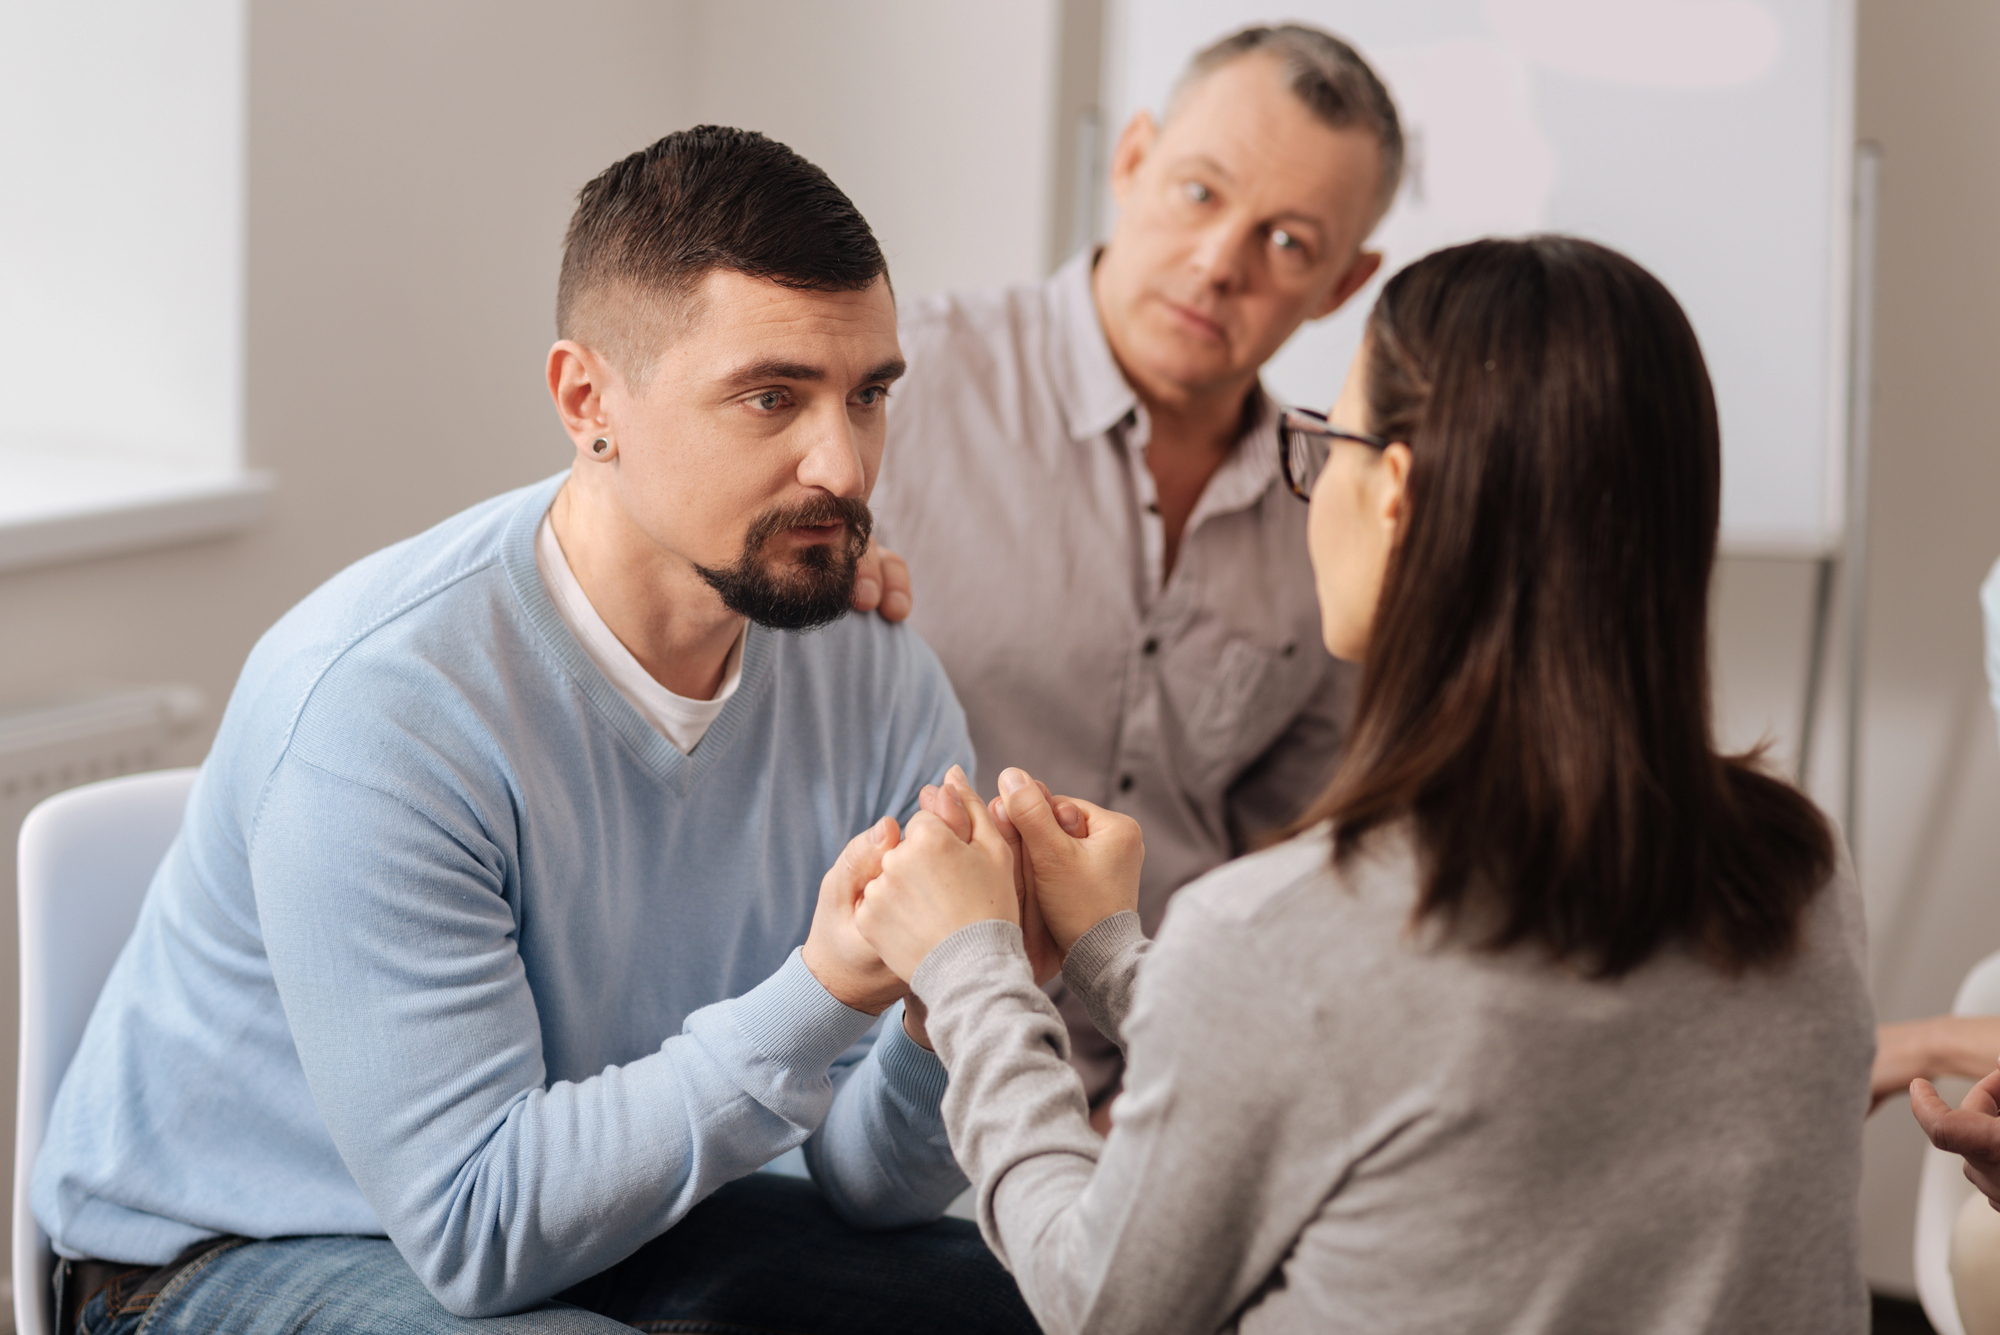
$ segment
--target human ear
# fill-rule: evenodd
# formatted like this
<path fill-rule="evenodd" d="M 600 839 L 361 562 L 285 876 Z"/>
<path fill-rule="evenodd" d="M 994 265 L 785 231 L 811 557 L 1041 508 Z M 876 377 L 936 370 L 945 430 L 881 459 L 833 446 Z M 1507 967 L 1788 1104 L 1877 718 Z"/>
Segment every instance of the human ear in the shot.
<path fill-rule="evenodd" d="M 603 398 L 611 370 L 600 356 L 572 340 L 562 340 L 553 345 L 547 358 L 546 375 L 548 387 L 559 417 L 581 456 L 601 461 L 609 457 L 616 447 L 608 428 Z M 597 441 L 607 441 L 604 447 L 593 449 Z"/>
<path fill-rule="evenodd" d="M 1407 520 L 1407 492 L 1409 471 L 1413 460 L 1412 452 L 1407 444 L 1395 441 L 1380 452 L 1375 478 L 1376 486 L 1375 507 L 1378 517 L 1392 535 L 1392 541 L 1399 541 Z"/>
<path fill-rule="evenodd" d="M 1157 136 L 1158 129 L 1149 112 L 1142 109 L 1134 114 L 1121 132 L 1113 151 L 1109 175 L 1114 201 L 1122 208 L 1138 171 Z"/>
<path fill-rule="evenodd" d="M 1382 253 L 1377 251 L 1362 251 L 1357 254 L 1320 303 L 1306 318 L 1316 320 L 1331 314 L 1343 305 L 1378 272 L 1384 258 Z"/>

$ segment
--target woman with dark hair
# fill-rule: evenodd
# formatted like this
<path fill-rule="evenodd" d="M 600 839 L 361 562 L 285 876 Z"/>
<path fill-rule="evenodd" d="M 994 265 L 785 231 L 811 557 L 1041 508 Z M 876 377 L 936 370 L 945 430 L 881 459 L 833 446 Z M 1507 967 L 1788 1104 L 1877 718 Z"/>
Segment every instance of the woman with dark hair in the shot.
<path fill-rule="evenodd" d="M 1150 947 L 1130 914 L 1141 842 L 1130 820 L 1005 773 L 991 812 L 964 787 L 931 797 L 856 908 L 858 925 L 921 999 L 951 1082 L 943 1106 L 954 1150 L 978 1190 L 981 1227 L 1048 1331 L 1865 1331 L 1868 1311 L 1858 1260 L 1857 1191 L 1873 1036 L 1856 893 L 1833 835 L 1803 795 L 1711 741 L 1706 602 L 1719 518 L 1720 452 L 1714 399 L 1693 331 L 1667 290 L 1631 260 L 1589 242 L 1546 237 L 1463 245 L 1422 259 L 1387 284 L 1332 415 L 1290 413 L 1280 431 L 1284 479 L 1313 507 L 1308 532 L 1327 648 L 1364 666 L 1351 735 L 1333 782 L 1288 841 L 1220 869 L 1183 891 Z M 1048 943 L 1104 1031 L 1127 1048 L 1128 1077 L 1108 1141 L 1097 1140 L 1030 961 Z"/>

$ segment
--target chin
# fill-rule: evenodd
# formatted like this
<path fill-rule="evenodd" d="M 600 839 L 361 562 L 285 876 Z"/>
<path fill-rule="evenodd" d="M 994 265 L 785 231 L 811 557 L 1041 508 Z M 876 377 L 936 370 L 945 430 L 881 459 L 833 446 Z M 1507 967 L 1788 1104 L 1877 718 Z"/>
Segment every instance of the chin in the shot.
<path fill-rule="evenodd" d="M 1224 349 L 1212 343 L 1197 340 L 1177 330 L 1153 331 L 1141 344 L 1138 351 L 1144 362 L 1147 376 L 1193 391 L 1233 380 L 1242 373 Z"/>

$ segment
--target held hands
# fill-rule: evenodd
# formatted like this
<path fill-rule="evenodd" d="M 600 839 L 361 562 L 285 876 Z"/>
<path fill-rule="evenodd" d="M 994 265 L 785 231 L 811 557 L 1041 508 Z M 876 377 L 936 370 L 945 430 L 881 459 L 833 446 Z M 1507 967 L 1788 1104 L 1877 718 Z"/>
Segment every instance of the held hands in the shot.
<path fill-rule="evenodd" d="M 903 843 L 882 855 L 882 875 L 867 885 L 855 917 L 856 927 L 899 977 L 907 979 L 930 951 L 958 929 L 984 919 L 1007 920 L 1021 926 L 1038 982 L 1054 975 L 1074 942 L 1108 915 L 1136 907 L 1143 843 L 1137 823 L 1122 815 L 1077 799 L 1057 797 L 1017 768 L 1002 771 L 1002 795 L 986 807 L 954 766 L 943 789 L 926 789 Z"/>
<path fill-rule="evenodd" d="M 936 945 L 963 927 L 986 919 L 1020 923 L 1013 852 L 994 818 L 969 787 L 962 772 L 955 766 L 947 777 L 946 791 L 964 819 L 964 839 L 937 811 L 942 802 L 934 796 L 911 821 L 904 839 L 881 856 L 881 873 L 868 883 L 853 918 L 859 933 L 897 977 L 906 981 Z"/>
<path fill-rule="evenodd" d="M 1910 1086 L 1911 1107 L 1918 1121 L 1936 1148 L 1964 1157 L 1964 1174 L 2000 1211 L 2000 1070 L 1993 1071 L 1972 1088 L 1957 1110 L 1953 1110 L 1939 1095 L 1929 1080 L 1918 1078 Z"/>
<path fill-rule="evenodd" d="M 1038 902 L 1028 889 L 1028 869 L 1018 833 L 1007 814 L 1003 798 L 996 798 L 987 806 L 1014 855 L 1014 880 L 1019 919 L 1034 978 L 1040 985 L 1060 972 L 1064 956 L 1043 923 Z M 919 806 L 937 816 L 963 840 L 972 838 L 969 810 L 978 800 L 956 765 L 947 777 L 945 789 L 927 784 L 920 793 Z M 1050 798 L 1065 829 L 1080 837 L 1084 830 L 1084 816 L 1068 799 Z M 1045 785 L 1039 786 L 1044 797 L 1049 796 Z"/>

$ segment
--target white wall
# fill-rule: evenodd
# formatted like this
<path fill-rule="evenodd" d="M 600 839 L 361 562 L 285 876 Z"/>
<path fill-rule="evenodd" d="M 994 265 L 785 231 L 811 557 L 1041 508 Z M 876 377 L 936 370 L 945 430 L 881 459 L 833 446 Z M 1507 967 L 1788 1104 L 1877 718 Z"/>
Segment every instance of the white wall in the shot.
<path fill-rule="evenodd" d="M 1056 0 L 1011 0 L 1005 5 L 956 0 L 849 0 L 832 7 L 809 0 L 738 0 L 702 5 L 696 22 L 701 54 L 693 86 L 696 114 L 704 120 L 758 129 L 786 143 L 825 169 L 871 221 L 885 250 L 899 296 L 1033 279 L 1046 271 L 1052 189 L 1049 166 L 1056 81 L 1054 53 L 1061 7 Z"/>

